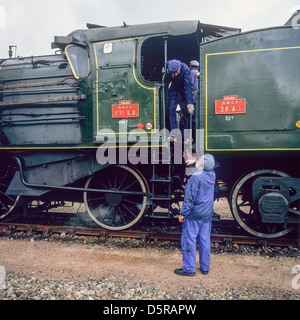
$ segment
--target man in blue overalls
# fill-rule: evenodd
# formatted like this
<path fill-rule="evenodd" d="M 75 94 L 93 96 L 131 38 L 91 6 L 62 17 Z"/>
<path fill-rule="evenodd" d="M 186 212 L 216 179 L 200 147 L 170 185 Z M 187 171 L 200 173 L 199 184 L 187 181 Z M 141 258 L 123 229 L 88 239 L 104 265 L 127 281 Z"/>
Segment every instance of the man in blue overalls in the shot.
<path fill-rule="evenodd" d="M 191 73 L 189 68 L 186 64 L 174 59 L 167 62 L 168 73 L 172 74 L 172 82 L 171 86 L 169 90 L 169 109 L 170 129 L 171 131 L 169 139 L 171 141 L 176 141 L 176 136 L 175 129 L 177 129 L 176 110 L 178 103 L 180 107 L 183 114 L 183 130 L 189 129 L 189 114 L 193 114 L 194 108 L 193 102 L 192 91 Z M 188 143 L 188 135 L 183 139 Z"/>
<path fill-rule="evenodd" d="M 175 274 L 183 276 L 195 276 L 196 251 L 196 243 L 198 239 L 199 257 L 200 269 L 203 274 L 208 274 L 210 263 L 210 237 L 214 200 L 214 192 L 216 176 L 214 171 L 215 163 L 214 157 L 210 154 L 204 154 L 195 165 L 199 169 L 192 175 L 187 184 L 185 190 L 185 196 L 183 205 L 180 210 L 179 221 L 183 224 L 181 240 L 181 245 L 183 257 L 183 268 L 175 270 Z"/>

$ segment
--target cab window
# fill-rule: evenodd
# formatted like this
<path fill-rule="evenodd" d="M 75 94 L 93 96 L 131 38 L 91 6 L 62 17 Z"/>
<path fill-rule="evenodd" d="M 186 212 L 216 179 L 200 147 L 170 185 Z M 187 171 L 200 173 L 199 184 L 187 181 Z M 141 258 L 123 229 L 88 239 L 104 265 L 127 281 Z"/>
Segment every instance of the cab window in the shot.
<path fill-rule="evenodd" d="M 87 77 L 89 73 L 90 67 L 88 53 L 86 49 L 78 46 L 72 45 L 68 45 L 70 46 L 67 46 L 65 51 L 66 51 L 67 58 L 70 65 L 75 78 L 77 79 L 81 79 Z"/>
<path fill-rule="evenodd" d="M 142 44 L 141 51 L 141 74 L 144 80 L 151 82 L 160 82 L 162 81 L 164 62 L 164 37 L 158 36 L 150 37 L 144 40 Z M 167 60 L 176 59 L 189 65 L 190 60 L 199 60 L 199 40 L 197 34 L 191 34 L 189 35 L 181 35 L 169 37 L 167 41 Z"/>

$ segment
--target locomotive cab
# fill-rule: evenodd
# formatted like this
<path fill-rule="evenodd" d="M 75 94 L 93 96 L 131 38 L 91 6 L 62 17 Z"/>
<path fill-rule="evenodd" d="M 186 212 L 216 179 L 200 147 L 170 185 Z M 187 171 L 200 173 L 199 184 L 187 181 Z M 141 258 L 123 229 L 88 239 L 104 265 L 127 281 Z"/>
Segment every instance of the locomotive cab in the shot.
<path fill-rule="evenodd" d="M 202 24 L 198 21 L 181 21 L 131 26 L 126 26 L 109 28 L 92 25 L 87 25 L 92 29 L 75 31 L 67 37 L 55 37 L 53 47 L 58 47 L 66 53 L 70 65 L 74 76 L 80 83 L 79 85 L 89 101 L 83 109 L 93 108 L 89 111 L 93 116 L 93 120 L 89 119 L 82 123 L 83 136 L 92 143 L 102 143 L 108 140 L 112 143 L 126 142 L 134 144 L 137 136 L 145 142 L 155 139 L 160 139 L 160 135 L 153 135 L 164 129 L 169 129 L 168 122 L 168 82 L 166 62 L 171 59 L 177 59 L 188 64 L 192 60 L 199 60 L 199 51 L 200 43 L 209 40 L 240 32 L 240 29 L 227 28 Z"/>

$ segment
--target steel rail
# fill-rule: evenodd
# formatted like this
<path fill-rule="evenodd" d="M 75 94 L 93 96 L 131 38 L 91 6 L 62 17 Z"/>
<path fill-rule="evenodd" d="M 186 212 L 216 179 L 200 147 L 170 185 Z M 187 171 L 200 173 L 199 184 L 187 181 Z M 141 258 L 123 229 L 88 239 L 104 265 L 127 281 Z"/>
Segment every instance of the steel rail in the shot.
<path fill-rule="evenodd" d="M 29 236 L 34 233 L 42 233 L 46 237 L 56 233 L 64 233 L 72 235 L 89 236 L 93 236 L 98 237 L 104 241 L 110 237 L 139 239 L 145 242 L 153 240 L 174 241 L 180 241 L 181 237 L 181 233 L 142 231 L 144 230 L 129 230 L 115 231 L 98 228 L 90 228 L 66 226 L 42 225 L 15 223 L 0 223 L 0 231 L 12 234 L 15 232 L 26 232 Z M 299 246 L 299 239 L 280 238 L 268 239 L 251 236 L 229 235 L 223 235 L 211 234 L 211 242 L 214 243 L 224 244 L 228 247 L 234 244 L 243 245 L 261 246 L 266 247 L 268 246 L 277 247 Z"/>

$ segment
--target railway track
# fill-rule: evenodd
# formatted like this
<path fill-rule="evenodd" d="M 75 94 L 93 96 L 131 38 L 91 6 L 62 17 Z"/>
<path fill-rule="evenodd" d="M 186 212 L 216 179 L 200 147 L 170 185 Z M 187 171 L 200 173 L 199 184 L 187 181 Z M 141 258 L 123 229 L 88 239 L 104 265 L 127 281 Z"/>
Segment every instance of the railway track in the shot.
<path fill-rule="evenodd" d="M 0 223 L 0 234 L 11 235 L 18 232 L 24 232 L 25 236 L 30 237 L 36 234 L 40 234 L 45 238 L 49 237 L 53 234 L 58 234 L 65 233 L 66 235 L 71 237 L 75 235 L 82 236 L 90 236 L 99 237 L 99 242 L 105 242 L 109 237 L 139 239 L 145 243 L 152 240 L 157 240 L 180 241 L 181 236 L 181 232 L 157 232 L 141 230 L 134 230 L 112 231 L 99 228 L 73 227 L 69 226 L 43 225 L 19 223 Z M 288 246 L 300 247 L 300 240 L 287 238 L 266 239 L 243 235 L 237 235 L 211 234 L 211 241 L 215 243 L 223 244 L 229 247 L 235 244 L 242 245 L 250 245 L 255 246 L 270 247 L 274 246 L 279 247 L 290 247 Z"/>

